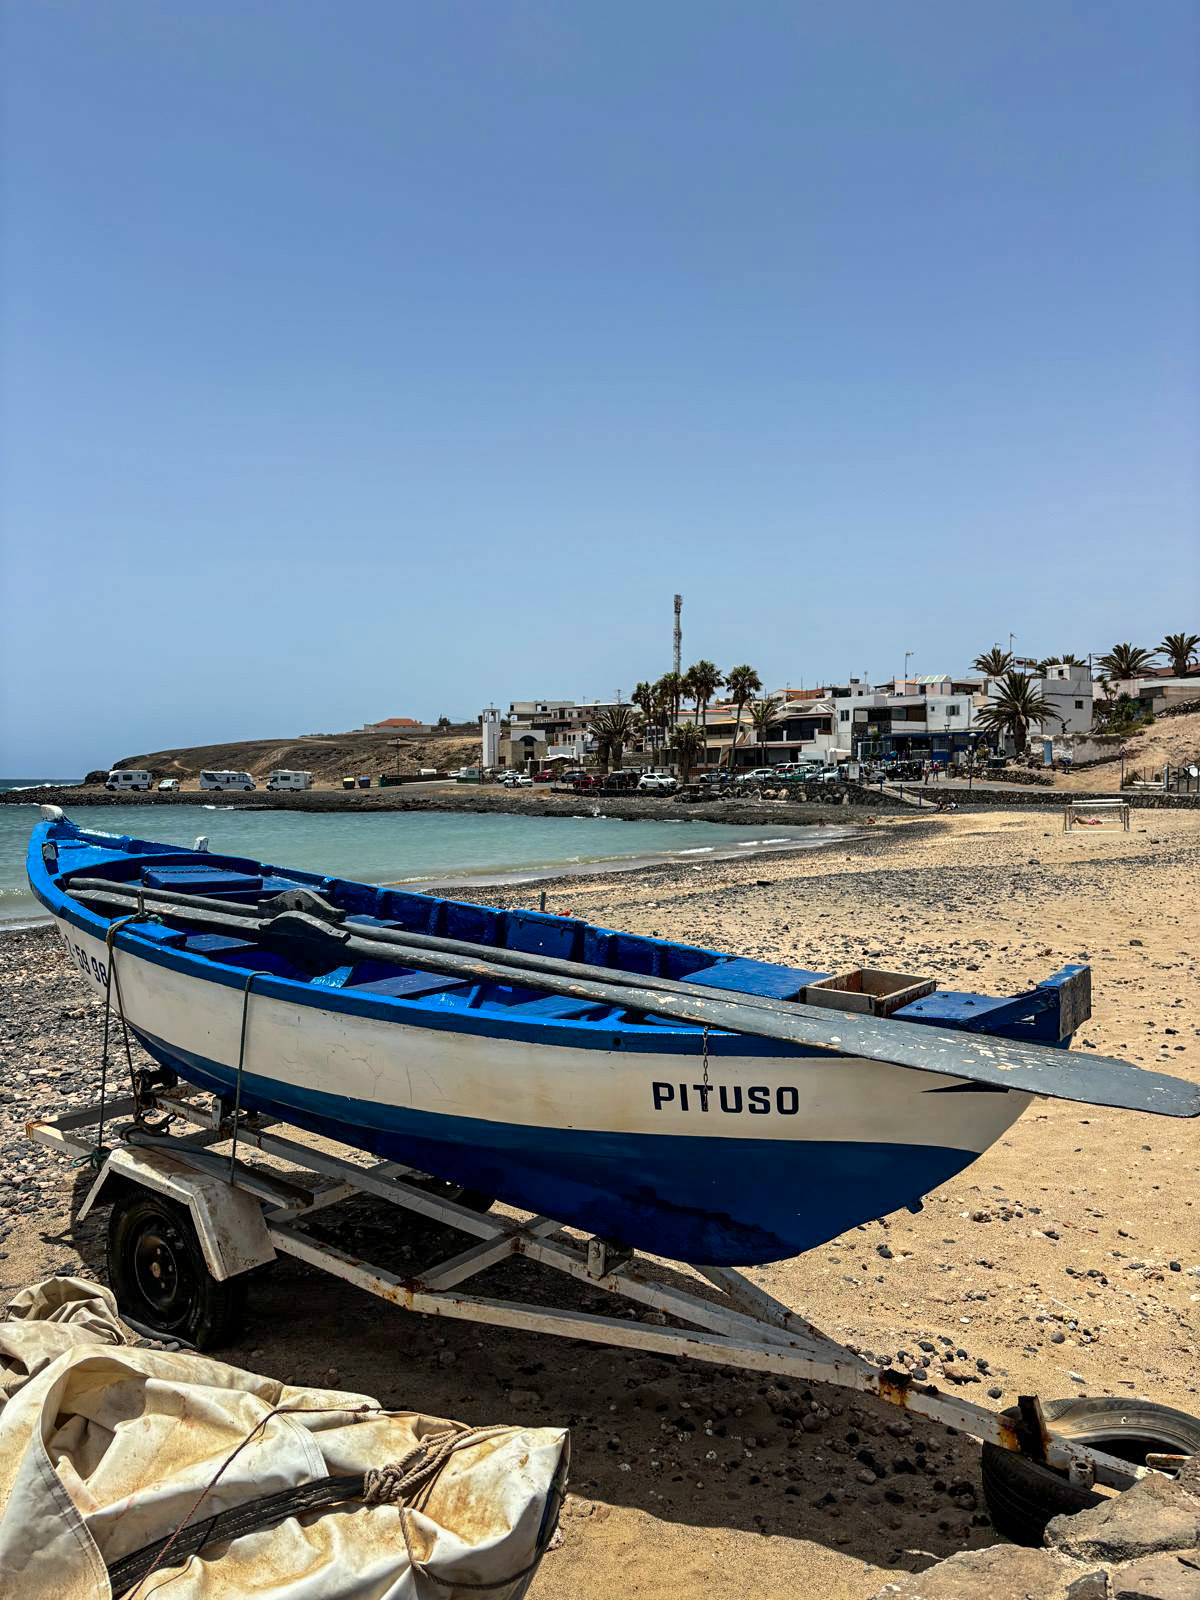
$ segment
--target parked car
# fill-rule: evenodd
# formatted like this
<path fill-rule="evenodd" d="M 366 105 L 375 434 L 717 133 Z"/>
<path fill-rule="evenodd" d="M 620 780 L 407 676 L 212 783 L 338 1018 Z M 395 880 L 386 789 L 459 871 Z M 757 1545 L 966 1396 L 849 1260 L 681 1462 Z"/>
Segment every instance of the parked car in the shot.
<path fill-rule="evenodd" d="M 517 774 L 514 781 L 509 787 L 533 787 L 534 781 L 533 777 L 526 773 Z"/>
<path fill-rule="evenodd" d="M 164 778 L 157 783 L 157 792 L 162 792 L 171 793 L 180 791 L 180 783 L 178 779 L 170 778 Z"/>
<path fill-rule="evenodd" d="M 574 779 L 572 786 L 576 791 L 588 791 L 600 788 L 603 780 L 599 774 L 591 773 L 584 773 Z"/>
<path fill-rule="evenodd" d="M 761 767 L 738 775 L 737 781 L 759 783 L 766 781 L 775 781 L 779 775 L 774 767 Z"/>
<path fill-rule="evenodd" d="M 638 792 L 651 793 L 675 793 L 678 788 L 678 782 L 676 778 L 668 774 L 656 773 L 643 773 L 638 780 L 637 787 Z"/>
<path fill-rule="evenodd" d="M 603 785 L 607 790 L 627 791 L 636 789 L 640 773 L 638 769 L 613 769 L 603 778 Z"/>
<path fill-rule="evenodd" d="M 533 775 L 533 781 L 537 783 L 548 783 L 553 781 L 554 775 L 552 771 L 548 769 L 544 769 L 537 772 Z"/>

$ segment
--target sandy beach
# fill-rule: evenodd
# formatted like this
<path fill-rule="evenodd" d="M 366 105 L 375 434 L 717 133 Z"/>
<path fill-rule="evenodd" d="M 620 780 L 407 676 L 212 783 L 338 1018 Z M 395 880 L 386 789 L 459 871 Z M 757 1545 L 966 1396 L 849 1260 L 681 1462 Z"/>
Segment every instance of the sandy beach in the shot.
<path fill-rule="evenodd" d="M 571 1488 L 560 1546 L 546 1558 L 532 1594 L 574 1600 L 766 1597 L 865 1600 L 892 1574 L 995 1539 L 981 1504 L 977 1448 L 967 1440 L 835 1391 L 544 1338 L 410 1317 L 282 1261 L 255 1285 L 246 1334 L 226 1358 L 297 1382 L 327 1382 L 468 1421 L 569 1422 L 574 1437 Z M 606 924 L 829 970 L 864 962 L 994 994 L 1015 993 L 1072 960 L 1092 962 L 1094 1015 L 1075 1044 L 1195 1079 L 1200 1075 L 1196 908 L 1200 901 L 1200 812 L 1135 811 L 1131 832 L 1095 827 L 1062 834 L 1058 812 L 1029 810 L 919 819 L 880 817 L 859 838 L 809 852 L 577 878 L 548 886 L 546 907 Z M 895 1214 L 798 1259 L 753 1271 L 754 1279 L 849 1345 L 885 1356 L 933 1345 L 930 1374 L 939 1385 L 1003 1407 L 1020 1392 L 1140 1394 L 1200 1414 L 1200 1155 L 1195 1124 L 1040 1101 L 977 1163 L 928 1199 L 921 1214 Z M 0 1277 L 4 1295 L 50 1271 L 102 1271 L 104 1219 L 70 1223 L 85 1175 L 23 1140 L 22 1123 L 95 1095 L 100 1009 L 45 932 L 2 939 Z M 359 1205 L 331 1226 L 353 1247 L 382 1260 L 415 1265 L 431 1240 L 396 1233 L 385 1212 Z M 536 903 L 536 890 L 513 887 L 485 896 L 502 904 Z M 485 1289 L 516 1292 L 511 1267 L 495 1269 Z M 581 1289 L 577 1303 L 600 1310 L 605 1298 Z"/>

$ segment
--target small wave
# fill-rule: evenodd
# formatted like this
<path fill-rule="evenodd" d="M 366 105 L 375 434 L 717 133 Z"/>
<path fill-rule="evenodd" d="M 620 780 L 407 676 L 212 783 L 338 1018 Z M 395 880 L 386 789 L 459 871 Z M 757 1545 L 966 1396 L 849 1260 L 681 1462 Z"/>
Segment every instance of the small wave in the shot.
<path fill-rule="evenodd" d="M 715 848 L 714 846 L 703 846 L 684 849 L 676 852 L 677 855 L 684 856 L 712 853 Z"/>

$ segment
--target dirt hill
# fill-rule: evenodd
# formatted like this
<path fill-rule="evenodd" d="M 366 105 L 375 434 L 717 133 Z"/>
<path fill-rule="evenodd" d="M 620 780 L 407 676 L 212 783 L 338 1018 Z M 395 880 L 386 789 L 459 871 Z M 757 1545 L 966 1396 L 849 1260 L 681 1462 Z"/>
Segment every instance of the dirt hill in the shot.
<path fill-rule="evenodd" d="M 1164 764 L 1176 765 L 1194 763 L 1200 765 L 1200 710 L 1160 716 L 1148 727 L 1123 741 L 1126 770 L 1140 771 L 1147 779 L 1161 775 Z M 1115 793 L 1120 787 L 1122 744 L 1114 745 L 1111 757 L 1104 761 L 1089 764 L 1071 772 L 1058 775 L 1055 786 L 1059 788 L 1092 792 L 1111 788 Z"/>
<path fill-rule="evenodd" d="M 260 779 L 276 768 L 311 770 L 317 784 L 340 784 L 342 776 L 370 773 L 376 780 L 381 772 L 415 773 L 422 766 L 450 770 L 479 761 L 479 737 L 431 736 L 395 739 L 387 734 L 357 733 L 255 740 L 169 749 L 124 757 L 114 765 L 149 769 L 156 777 L 195 778 L 202 769 L 229 769 L 248 772 Z"/>

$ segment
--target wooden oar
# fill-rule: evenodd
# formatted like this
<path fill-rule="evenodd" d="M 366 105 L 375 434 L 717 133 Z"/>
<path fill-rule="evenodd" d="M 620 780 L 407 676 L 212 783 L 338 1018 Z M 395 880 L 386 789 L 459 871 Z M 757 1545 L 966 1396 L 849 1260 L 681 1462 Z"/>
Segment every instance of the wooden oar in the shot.
<path fill-rule="evenodd" d="M 1113 1058 L 1075 1055 L 1055 1047 L 887 1019 L 870 1018 L 787 1002 L 785 1011 L 759 1004 L 755 998 L 719 998 L 664 987 L 672 980 L 637 979 L 626 973 L 616 982 L 610 970 L 572 962 L 573 976 L 548 969 L 549 958 L 525 957 L 538 965 L 526 966 L 510 959 L 517 952 L 491 951 L 487 959 L 412 943 L 400 932 L 385 940 L 362 936 L 299 912 L 285 912 L 268 920 L 191 906 L 172 909 L 160 904 L 157 915 L 247 935 L 275 944 L 418 967 L 467 982 L 529 987 L 590 1003 L 630 1008 L 691 1024 L 859 1057 L 986 1085 L 1083 1103 L 1183 1117 L 1200 1115 L 1200 1089 L 1166 1075 L 1143 1070 Z M 82 898 L 126 909 L 139 898 L 137 886 L 97 889 L 70 885 Z M 117 941 L 131 937 L 124 929 Z"/>
<path fill-rule="evenodd" d="M 439 952 L 495 961 L 533 973 L 553 974 L 567 978 L 590 977 L 609 983 L 707 999 L 736 994 L 738 1002 L 786 1015 L 795 1015 L 797 1002 L 766 996 L 744 994 L 659 975 L 644 974 L 525 951 L 414 932 L 395 927 L 361 927 L 354 922 L 355 913 L 345 913 L 313 891 L 303 887 L 259 900 L 256 907 L 181 892 L 121 884 L 102 879 L 75 879 L 68 885 L 72 892 L 89 890 L 119 898 L 122 904 L 137 906 L 139 897 L 148 908 L 157 904 L 202 909 L 251 919 L 247 927 L 256 926 L 255 917 L 285 909 L 306 912 L 333 926 L 343 926 L 364 938 L 393 945 L 409 952 Z"/>

